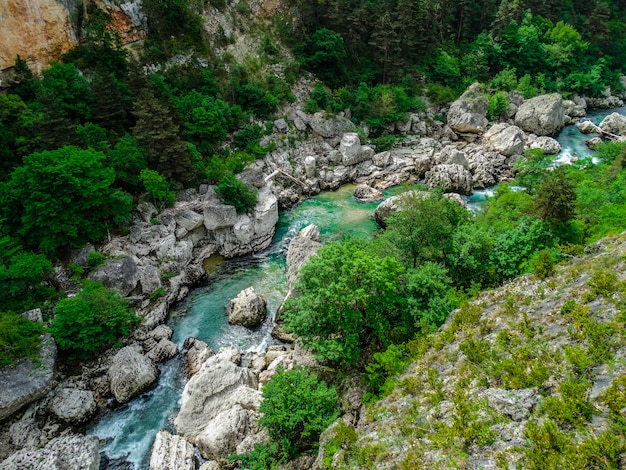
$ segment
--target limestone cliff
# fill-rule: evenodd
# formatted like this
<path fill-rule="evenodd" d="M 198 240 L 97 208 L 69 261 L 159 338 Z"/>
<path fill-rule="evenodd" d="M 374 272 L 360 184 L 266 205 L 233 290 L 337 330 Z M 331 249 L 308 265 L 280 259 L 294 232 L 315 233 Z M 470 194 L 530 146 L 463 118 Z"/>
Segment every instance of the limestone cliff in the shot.
<path fill-rule="evenodd" d="M 14 65 L 16 55 L 20 55 L 38 73 L 47 62 L 57 58 L 76 44 L 76 37 L 71 27 L 70 12 L 67 7 L 56 0 L 0 0 L 0 7 L 0 70 L 5 69 Z"/>
<path fill-rule="evenodd" d="M 77 44 L 79 35 L 75 29 L 72 19 L 77 7 L 77 2 L 73 0 L 0 0 L 0 71 L 14 66 L 16 55 L 20 55 L 37 74 L 52 60 L 56 60 L 64 53 Z M 145 37 L 145 17 L 141 9 L 141 0 L 94 0 L 93 4 L 108 15 L 110 29 L 119 33 L 123 43 L 133 42 Z"/>

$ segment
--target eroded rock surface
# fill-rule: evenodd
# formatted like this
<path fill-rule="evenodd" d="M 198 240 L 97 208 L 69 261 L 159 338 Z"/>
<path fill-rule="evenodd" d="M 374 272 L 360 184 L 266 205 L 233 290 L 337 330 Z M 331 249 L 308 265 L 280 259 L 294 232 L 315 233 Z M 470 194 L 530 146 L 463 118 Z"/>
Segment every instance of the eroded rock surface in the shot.
<path fill-rule="evenodd" d="M 264 298 L 257 293 L 252 286 L 241 291 L 236 298 L 230 300 L 226 308 L 229 323 L 250 328 L 257 326 L 262 323 L 266 316 L 267 312 L 267 303 Z"/>
<path fill-rule="evenodd" d="M 565 124 L 565 117 L 563 100 L 560 94 L 554 93 L 553 94 L 541 95 L 530 99 L 526 101 L 520 106 L 515 118 L 515 124 L 525 131 L 544 136 L 547 135 L 553 135 L 559 132 Z"/>
<path fill-rule="evenodd" d="M 141 347 L 137 345 L 124 347 L 114 356 L 108 372 L 111 390 L 118 402 L 125 403 L 144 390 L 156 380 L 159 374 L 158 370 L 152 361 L 145 356 L 141 354 Z"/>

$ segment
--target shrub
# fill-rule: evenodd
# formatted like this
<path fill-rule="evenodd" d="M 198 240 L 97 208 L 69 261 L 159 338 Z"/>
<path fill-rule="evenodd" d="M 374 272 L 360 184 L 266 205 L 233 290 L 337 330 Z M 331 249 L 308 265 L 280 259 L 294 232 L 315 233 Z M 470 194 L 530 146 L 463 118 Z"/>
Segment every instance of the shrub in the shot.
<path fill-rule="evenodd" d="M 94 268 L 102 265 L 105 261 L 105 255 L 102 253 L 95 251 L 91 251 L 89 254 L 88 258 L 87 263 L 90 268 Z"/>
<path fill-rule="evenodd" d="M 175 201 L 175 195 L 173 191 L 171 191 L 168 181 L 156 171 L 148 169 L 145 169 L 140 172 L 140 178 L 142 181 L 146 190 L 150 195 L 155 203 L 160 206 L 172 206 Z"/>
<path fill-rule="evenodd" d="M 498 91 L 493 95 L 489 97 L 488 112 L 488 116 L 490 121 L 494 121 L 501 117 L 507 110 L 510 103 L 506 92 Z"/>
<path fill-rule="evenodd" d="M 280 370 L 262 390 L 263 401 L 260 406 L 261 417 L 258 422 L 269 431 L 270 436 L 274 441 L 279 442 L 291 457 L 296 456 L 299 452 L 311 448 L 318 439 L 320 434 L 339 416 L 338 399 L 336 391 L 333 387 L 329 387 L 314 374 L 309 374 L 305 369 L 294 369 L 288 371 Z"/>
<path fill-rule="evenodd" d="M 41 341 L 41 335 L 45 332 L 45 328 L 43 324 L 33 322 L 17 314 L 9 312 L 8 313 L 0 312 L 0 368 L 23 359 L 33 359 L 37 357 L 40 349 Z"/>
<path fill-rule="evenodd" d="M 50 326 L 50 331 L 61 349 L 68 351 L 80 358 L 86 358 L 92 356 L 105 347 L 116 344 L 120 336 L 127 335 L 133 326 L 137 325 L 141 320 L 128 308 L 125 301 L 119 294 L 104 287 L 101 283 L 93 281 L 85 281 L 82 289 L 75 297 L 63 299 L 57 304 L 56 314 Z"/>
<path fill-rule="evenodd" d="M 257 197 L 256 192 L 249 187 L 244 183 L 235 178 L 232 174 L 226 174 L 220 178 L 219 183 L 215 189 L 217 193 L 223 201 L 226 204 L 235 206 L 238 213 L 243 213 L 255 206 L 257 202 Z"/>

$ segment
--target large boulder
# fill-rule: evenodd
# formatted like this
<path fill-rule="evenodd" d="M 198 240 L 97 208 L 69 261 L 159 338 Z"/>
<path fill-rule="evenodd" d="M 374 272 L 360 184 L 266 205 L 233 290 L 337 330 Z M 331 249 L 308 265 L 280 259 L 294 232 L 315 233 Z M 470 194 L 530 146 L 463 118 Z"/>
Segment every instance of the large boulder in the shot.
<path fill-rule="evenodd" d="M 44 335 L 42 342 L 41 350 L 38 361 L 23 360 L 14 365 L 0 368 L 0 413 L 0 420 L 7 418 L 24 406 L 43 397 L 52 389 L 57 352 L 56 345 L 50 335 Z"/>
<path fill-rule="evenodd" d="M 469 165 L 469 169 L 472 175 L 472 187 L 481 189 L 492 186 L 504 179 L 512 176 L 509 158 L 497 152 L 478 148 L 478 151 L 470 153 L 468 161 Z"/>
<path fill-rule="evenodd" d="M 563 100 L 560 94 L 554 92 L 553 94 L 541 95 L 525 101 L 520 107 L 515 117 L 515 124 L 526 132 L 531 132 L 540 135 L 553 135 L 559 132 L 563 127 L 565 123 L 565 118 Z"/>
<path fill-rule="evenodd" d="M 203 224 L 204 219 L 203 215 L 202 215 L 190 210 L 181 210 L 176 212 L 175 219 L 177 226 L 184 228 L 188 232 L 189 232 L 199 227 Z"/>
<path fill-rule="evenodd" d="M 252 286 L 241 291 L 235 298 L 230 300 L 226 308 L 229 323 L 250 328 L 257 326 L 262 323 L 266 316 L 267 310 L 267 304 L 264 298 L 257 293 Z"/>
<path fill-rule="evenodd" d="M 183 347 L 187 353 L 186 368 L 186 373 L 189 378 L 199 371 L 202 365 L 207 359 L 215 354 L 213 350 L 205 342 L 193 337 L 188 337 L 185 341 Z"/>
<path fill-rule="evenodd" d="M 612 134 L 617 135 L 626 135 L 626 117 L 618 113 L 611 113 L 603 119 L 599 126 L 599 127 L 603 132 Z"/>
<path fill-rule="evenodd" d="M 485 138 L 493 150 L 506 156 L 518 155 L 523 153 L 525 144 L 525 133 L 518 127 L 502 123 L 498 123 L 491 127 L 485 134 Z"/>
<path fill-rule="evenodd" d="M 225 459 L 234 452 L 241 441 L 243 441 L 250 432 L 258 415 L 255 411 L 243 408 L 240 404 L 236 404 L 231 408 L 222 411 L 210 421 L 210 423 L 200 432 L 195 442 L 204 458 L 218 460 Z"/>
<path fill-rule="evenodd" d="M 125 257 L 120 259 L 113 259 L 109 260 L 89 275 L 90 279 L 101 282 L 105 287 L 117 291 L 121 296 L 126 296 L 136 288 L 140 279 L 140 272 L 136 262 L 132 257 Z"/>
<path fill-rule="evenodd" d="M 202 365 L 200 369 L 187 383 L 181 396 L 181 407 L 174 423 L 178 434 L 187 437 L 192 443 L 196 443 L 196 438 L 201 434 L 214 418 L 223 411 L 231 409 L 237 404 L 246 409 L 257 409 L 260 402 L 260 393 L 257 389 L 258 381 L 253 371 L 247 368 L 237 366 L 233 360 L 239 358 L 239 351 L 232 347 L 222 349 L 215 355 L 207 359 Z"/>
<path fill-rule="evenodd" d="M 338 136 L 348 132 L 356 132 L 356 126 L 350 120 L 343 117 L 335 116 L 329 116 L 323 111 L 319 111 L 310 118 L 308 123 L 312 130 L 324 138 L 329 138 Z"/>
<path fill-rule="evenodd" d="M 314 255 L 321 247 L 319 229 L 313 223 L 304 228 L 290 241 L 286 258 L 287 270 L 287 275 L 288 285 L 292 287 L 295 283 L 300 269 L 306 262 L 310 256 Z"/>
<path fill-rule="evenodd" d="M 561 150 L 561 146 L 559 142 L 555 139 L 551 137 L 545 136 L 539 136 L 534 139 L 529 140 L 529 148 L 537 148 L 542 150 L 547 155 L 557 155 Z"/>
<path fill-rule="evenodd" d="M 374 213 L 375 220 L 382 229 L 386 228 L 386 220 L 391 214 L 400 210 L 400 206 L 398 204 L 398 196 L 392 196 L 379 204 Z"/>
<path fill-rule="evenodd" d="M 425 178 L 426 184 L 431 188 L 442 186 L 444 192 L 453 192 L 465 195 L 471 195 L 473 186 L 472 176 L 470 172 L 462 166 L 457 164 L 435 165 L 431 170 L 426 173 Z"/>
<path fill-rule="evenodd" d="M 167 469 L 176 470 L 195 470 L 194 448 L 192 444 L 184 438 L 177 435 L 173 435 L 169 432 L 165 430 L 161 430 L 157 434 L 154 442 L 152 448 L 149 465 L 149 470 L 163 470 Z"/>
<path fill-rule="evenodd" d="M 447 115 L 447 121 L 448 125 L 454 132 L 463 133 L 482 133 L 487 129 L 488 121 L 486 117 L 489 102 L 480 84 L 476 83 L 468 88 L 457 100 L 452 103 Z"/>
<path fill-rule="evenodd" d="M 100 464 L 99 442 L 98 438 L 91 436 L 87 437 L 82 435 L 68 435 L 52 439 L 43 449 L 28 448 L 22 449 L 13 454 L 0 464 L 0 470 L 99 470 Z"/>
<path fill-rule="evenodd" d="M 342 157 L 342 164 L 345 166 L 355 165 L 362 162 L 373 158 L 374 152 L 372 148 L 368 146 L 362 146 L 358 134 L 353 132 L 349 133 L 345 133 L 342 137 L 339 148 L 339 151 Z"/>
<path fill-rule="evenodd" d="M 141 347 L 138 345 L 123 347 L 112 359 L 112 363 L 108 371 L 108 375 L 110 379 L 110 388 L 117 401 L 121 403 L 125 403 L 144 390 L 156 380 L 159 374 L 159 371 L 151 360 L 141 354 Z"/>
<path fill-rule="evenodd" d="M 96 410 L 96 403 L 94 393 L 90 390 L 85 390 L 74 388 L 63 388 L 55 390 L 55 395 L 52 399 L 49 405 L 49 410 L 60 419 L 68 423 L 81 423 L 86 421 L 92 417 Z"/>
<path fill-rule="evenodd" d="M 214 230 L 233 226 L 237 220 L 237 214 L 234 206 L 219 204 L 209 205 L 204 207 L 203 213 L 204 225 L 207 230 Z"/>

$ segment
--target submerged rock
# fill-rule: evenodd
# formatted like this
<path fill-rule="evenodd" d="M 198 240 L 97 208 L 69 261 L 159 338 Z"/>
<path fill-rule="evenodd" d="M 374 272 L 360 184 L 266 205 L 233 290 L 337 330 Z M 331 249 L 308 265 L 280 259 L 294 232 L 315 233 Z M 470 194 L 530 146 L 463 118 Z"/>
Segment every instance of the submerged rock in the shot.
<path fill-rule="evenodd" d="M 359 184 L 355 189 L 353 195 L 355 198 L 364 201 L 373 201 L 381 199 L 384 197 L 382 192 L 366 184 Z"/>
<path fill-rule="evenodd" d="M 256 292 L 252 286 L 241 291 L 236 298 L 230 300 L 226 308 L 229 323 L 250 328 L 257 326 L 262 323 L 266 316 L 267 310 L 267 304 L 264 298 Z"/>

